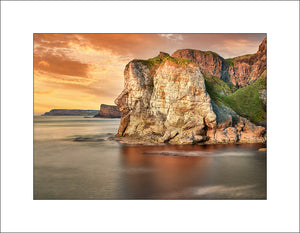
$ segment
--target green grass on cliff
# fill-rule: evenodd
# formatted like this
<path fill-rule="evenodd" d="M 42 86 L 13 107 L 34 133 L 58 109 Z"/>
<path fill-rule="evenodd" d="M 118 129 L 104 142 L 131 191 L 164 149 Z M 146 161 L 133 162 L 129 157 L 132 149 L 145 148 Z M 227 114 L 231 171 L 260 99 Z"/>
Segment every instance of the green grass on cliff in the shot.
<path fill-rule="evenodd" d="M 136 60 L 142 63 L 147 66 L 150 71 L 150 72 L 153 76 L 154 74 L 158 68 L 161 64 L 168 60 L 171 61 L 176 64 L 184 67 L 189 64 L 193 63 L 193 62 L 187 59 L 178 58 L 172 57 L 168 55 L 164 55 L 164 56 L 159 55 L 155 57 L 147 60 Z"/>
<path fill-rule="evenodd" d="M 220 96 L 221 101 L 226 105 L 232 109 L 237 113 L 242 116 L 247 116 L 251 121 L 256 123 L 262 121 L 266 120 L 266 107 L 263 103 L 263 100 L 258 97 L 261 95 L 259 91 L 266 88 L 266 77 L 267 76 L 263 75 L 252 84 L 248 86 L 239 89 L 232 94 L 227 96 Z"/>
<path fill-rule="evenodd" d="M 237 88 L 233 85 L 229 83 L 224 82 L 224 81 L 217 77 L 211 76 L 204 74 L 206 89 L 213 101 L 218 105 L 220 105 L 220 102 L 222 102 L 222 96 L 224 96 L 232 94 Z"/>
<path fill-rule="evenodd" d="M 239 57 L 229 58 L 225 59 L 225 60 L 230 68 L 231 65 L 232 66 L 234 66 L 235 62 L 244 58 L 248 58 L 254 55 L 255 54 L 245 54 L 247 55 L 237 56 Z"/>
<path fill-rule="evenodd" d="M 229 58 L 224 60 L 227 62 L 228 66 L 234 66 L 234 58 Z"/>
<path fill-rule="evenodd" d="M 262 100 L 258 97 L 261 95 L 259 91 L 266 88 L 266 75 L 264 74 L 257 80 L 252 84 L 248 86 L 238 89 L 232 85 L 229 84 L 216 77 L 210 77 L 204 74 L 206 89 L 209 94 L 211 98 L 219 107 L 222 103 L 229 107 L 241 116 L 249 118 L 251 121 L 256 123 L 262 121 L 266 120 L 266 108 Z"/>
<path fill-rule="evenodd" d="M 158 56 L 151 59 L 145 60 L 136 60 L 147 66 L 150 71 L 151 74 L 153 75 L 162 62 L 163 62 L 164 58 L 160 56 Z"/>

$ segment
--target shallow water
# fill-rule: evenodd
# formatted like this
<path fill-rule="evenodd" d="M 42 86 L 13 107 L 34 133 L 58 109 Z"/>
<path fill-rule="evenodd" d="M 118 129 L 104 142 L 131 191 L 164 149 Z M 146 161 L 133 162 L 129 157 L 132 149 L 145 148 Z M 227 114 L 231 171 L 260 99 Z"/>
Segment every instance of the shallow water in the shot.
<path fill-rule="evenodd" d="M 34 116 L 34 199 L 266 199 L 266 153 L 257 150 L 265 145 L 259 144 L 221 145 L 152 146 L 125 146 L 107 139 L 116 133 L 119 125 L 119 119 L 84 118 L 80 116 Z"/>

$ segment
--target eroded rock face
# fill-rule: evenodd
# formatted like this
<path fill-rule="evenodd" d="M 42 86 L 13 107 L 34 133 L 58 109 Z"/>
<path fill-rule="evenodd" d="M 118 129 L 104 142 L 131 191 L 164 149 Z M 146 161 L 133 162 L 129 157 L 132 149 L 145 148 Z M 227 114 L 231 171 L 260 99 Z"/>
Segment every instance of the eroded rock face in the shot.
<path fill-rule="evenodd" d="M 118 107 L 118 106 L 102 104 L 100 105 L 100 109 L 99 113 L 94 116 L 94 117 L 111 118 L 120 118 L 121 116 L 121 112 Z"/>
<path fill-rule="evenodd" d="M 196 63 L 187 60 L 170 57 L 168 54 L 161 53 L 158 57 L 144 61 L 145 60 L 133 60 L 126 67 L 124 72 L 125 86 L 122 92 L 115 101 L 122 113 L 120 125 L 117 136 L 132 139 L 132 142 L 142 142 L 161 143 L 165 142 L 177 144 L 208 143 L 247 143 L 266 142 L 265 127 L 257 126 L 246 119 L 241 117 L 231 109 L 221 103 L 215 104 L 206 91 L 204 79 L 199 67 Z"/>
<path fill-rule="evenodd" d="M 260 45 L 258 50 L 256 54 L 237 57 L 232 59 L 232 63 L 229 67 L 228 71 L 229 79 L 230 82 L 237 86 L 243 87 L 254 82 L 256 80 L 266 71 L 266 47 L 267 47 L 266 43 L 266 38 L 265 38 Z"/>
<path fill-rule="evenodd" d="M 209 51 L 203 51 L 191 49 L 181 49 L 183 50 L 178 50 L 171 55 L 174 57 L 186 59 L 187 59 L 196 63 L 199 67 L 201 72 L 207 75 L 215 76 L 221 79 L 226 82 L 227 80 L 228 82 L 228 65 L 226 62 L 224 58 L 213 52 Z"/>
<path fill-rule="evenodd" d="M 153 74 L 149 67 L 140 61 L 132 61 L 127 65 L 124 73 L 125 79 L 125 87 L 123 91 L 115 101 L 122 112 L 121 122 L 117 136 L 124 136 L 143 137 L 155 142 L 166 142 L 182 144 L 189 143 L 193 143 L 193 141 L 204 141 L 206 138 L 206 133 L 207 129 L 216 127 L 216 116 L 212 109 L 211 100 L 205 89 L 204 79 L 197 65 L 191 62 L 176 60 L 167 57 L 158 67 Z"/>

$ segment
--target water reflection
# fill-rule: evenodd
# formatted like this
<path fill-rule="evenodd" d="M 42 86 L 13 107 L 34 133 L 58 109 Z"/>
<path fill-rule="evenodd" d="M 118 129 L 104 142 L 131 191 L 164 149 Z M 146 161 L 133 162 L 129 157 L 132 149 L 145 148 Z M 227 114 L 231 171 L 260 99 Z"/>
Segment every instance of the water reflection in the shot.
<path fill-rule="evenodd" d="M 264 146 L 260 144 L 244 145 L 208 145 L 202 146 L 196 145 L 174 146 L 176 145 L 162 146 L 123 146 L 121 150 L 121 166 L 124 167 L 121 183 L 124 189 L 124 195 L 129 199 L 235 199 L 266 199 L 265 153 L 258 153 L 257 149 Z"/>
<path fill-rule="evenodd" d="M 265 145 L 256 144 L 226 145 L 209 145 L 203 146 L 195 145 L 177 146 L 173 145 L 161 146 L 123 146 L 114 141 L 106 140 L 119 128 L 119 120 L 83 118 L 79 117 L 45 117 L 35 117 L 34 128 L 34 199 L 91 199 L 95 200 L 104 199 L 262 199 L 266 198 L 266 152 L 261 152 L 257 150 Z"/>

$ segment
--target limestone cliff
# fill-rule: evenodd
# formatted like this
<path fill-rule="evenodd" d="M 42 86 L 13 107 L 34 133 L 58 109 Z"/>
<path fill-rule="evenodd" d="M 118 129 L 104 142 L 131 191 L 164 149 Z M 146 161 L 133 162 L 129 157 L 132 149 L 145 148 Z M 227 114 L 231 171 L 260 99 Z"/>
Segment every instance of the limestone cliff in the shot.
<path fill-rule="evenodd" d="M 186 59 L 172 57 L 164 53 L 160 53 L 160 55 L 152 59 L 146 60 L 134 60 L 127 64 L 124 73 L 124 89 L 115 101 L 122 113 L 119 130 L 117 136 L 122 140 L 128 142 L 150 142 L 155 143 L 166 142 L 179 144 L 204 143 L 260 142 L 265 142 L 265 131 L 263 127 L 257 126 L 246 119 L 241 117 L 232 110 L 224 105 L 216 104 L 212 101 L 206 90 L 205 81 L 198 64 Z"/>
<path fill-rule="evenodd" d="M 123 91 L 115 101 L 122 112 L 121 122 L 117 136 L 125 136 L 142 137 L 153 142 L 191 143 L 194 141 L 202 141 L 206 140 L 205 134 L 207 129 L 216 127 L 216 116 L 212 109 L 211 100 L 205 89 L 204 79 L 197 65 L 190 61 L 182 59 L 177 59 L 167 55 L 161 56 L 146 61 L 138 60 L 134 60 L 127 65 L 124 73 L 125 83 L 125 87 Z"/>
<path fill-rule="evenodd" d="M 93 117 L 110 118 L 120 118 L 121 116 L 121 112 L 118 107 L 118 106 L 102 104 L 100 106 L 100 111 Z"/>
<path fill-rule="evenodd" d="M 235 85 L 236 86 L 243 87 L 248 85 L 252 83 L 260 77 L 266 70 L 266 50 L 267 46 L 266 43 L 266 38 L 265 38 L 260 45 L 258 50 L 257 53 L 250 55 L 246 55 L 237 57 L 230 59 L 226 59 L 229 65 L 228 71 L 229 81 Z"/>
<path fill-rule="evenodd" d="M 224 58 L 213 52 L 209 51 L 204 51 L 192 49 L 180 49 L 182 50 L 178 50 L 171 55 L 174 57 L 187 59 L 192 61 L 198 65 L 202 73 L 210 76 L 214 76 L 219 78 L 226 82 L 227 80 L 228 82 L 228 65 Z"/>

